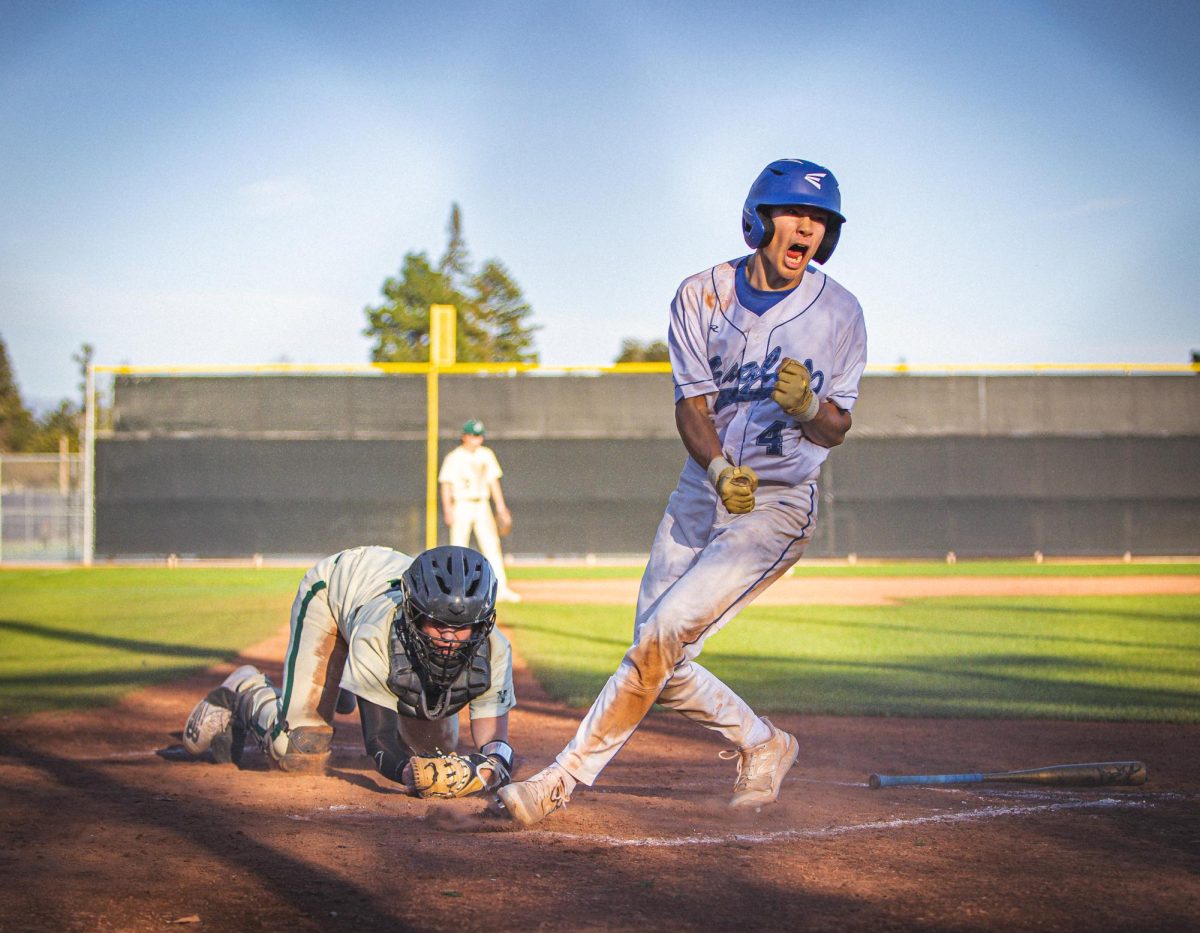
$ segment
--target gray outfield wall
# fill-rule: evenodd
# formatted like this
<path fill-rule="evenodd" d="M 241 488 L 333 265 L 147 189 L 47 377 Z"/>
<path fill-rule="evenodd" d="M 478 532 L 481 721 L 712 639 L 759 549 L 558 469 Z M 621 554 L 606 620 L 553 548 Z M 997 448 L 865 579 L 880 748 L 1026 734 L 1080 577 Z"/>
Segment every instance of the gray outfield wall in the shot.
<path fill-rule="evenodd" d="M 941 557 L 951 550 L 960 556 L 1200 554 L 1200 379 L 1193 376 L 865 376 L 850 438 L 832 453 L 822 472 L 820 518 L 809 556 Z M 318 555 L 361 543 L 382 543 L 413 552 L 424 547 L 425 381 L 421 376 L 288 376 L 240 377 L 119 377 L 114 388 L 113 431 L 96 443 L 96 553 L 99 558 L 170 554 L 205 556 Z M 503 485 L 517 524 L 506 549 L 520 556 L 645 554 L 685 456 L 674 427 L 670 377 L 663 375 L 442 376 L 439 459 L 455 445 L 464 420 L 480 417 L 505 471 Z"/>

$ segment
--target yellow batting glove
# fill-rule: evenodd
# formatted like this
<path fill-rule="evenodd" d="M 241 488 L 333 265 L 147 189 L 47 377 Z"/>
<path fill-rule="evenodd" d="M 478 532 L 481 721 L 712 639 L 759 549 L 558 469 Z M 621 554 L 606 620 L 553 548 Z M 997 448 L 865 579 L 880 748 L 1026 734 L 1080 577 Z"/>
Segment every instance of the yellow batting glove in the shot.
<path fill-rule="evenodd" d="M 755 503 L 754 494 L 758 486 L 758 477 L 750 467 L 733 466 L 725 457 L 716 457 L 708 466 L 708 476 L 726 509 L 733 514 L 744 514 L 753 510 Z"/>
<path fill-rule="evenodd" d="M 820 401 L 810 387 L 810 373 L 805 365 L 790 358 L 784 358 L 781 362 L 776 385 L 770 397 L 785 411 L 799 422 L 807 422 L 815 418 L 820 406 Z"/>

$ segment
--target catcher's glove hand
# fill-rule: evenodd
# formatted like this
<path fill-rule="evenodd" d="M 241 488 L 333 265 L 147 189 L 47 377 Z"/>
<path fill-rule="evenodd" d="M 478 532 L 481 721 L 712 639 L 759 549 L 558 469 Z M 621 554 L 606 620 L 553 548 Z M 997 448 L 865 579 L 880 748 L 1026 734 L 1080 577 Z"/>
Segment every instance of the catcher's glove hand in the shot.
<path fill-rule="evenodd" d="M 474 753 L 469 755 L 447 754 L 431 757 L 415 756 L 410 759 L 413 787 L 417 796 L 424 798 L 457 798 L 495 789 L 508 780 L 510 771 L 498 757 Z"/>
<path fill-rule="evenodd" d="M 781 363 L 775 387 L 770 398 L 799 422 L 811 421 L 817 414 L 821 402 L 811 390 L 809 371 L 805 365 L 790 358 L 784 358 Z"/>

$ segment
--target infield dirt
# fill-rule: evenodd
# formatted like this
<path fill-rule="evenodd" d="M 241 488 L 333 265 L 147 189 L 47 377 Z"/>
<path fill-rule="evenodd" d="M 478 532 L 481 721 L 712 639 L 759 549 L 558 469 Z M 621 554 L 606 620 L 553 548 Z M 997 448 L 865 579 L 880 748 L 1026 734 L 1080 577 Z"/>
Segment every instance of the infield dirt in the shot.
<path fill-rule="evenodd" d="M 534 830 L 522 830 L 482 815 L 484 799 L 428 803 L 408 798 L 376 775 L 362 749 L 356 717 L 339 718 L 331 772 L 325 777 L 294 777 L 270 771 L 257 751 L 239 769 L 185 758 L 177 734 L 191 707 L 233 664 L 131 695 L 116 707 L 72 714 L 46 713 L 0 720 L 2 930 L 151 930 L 174 924 L 210 929 L 567 930 L 986 930 L 1195 929 L 1200 906 L 1200 725 L 897 719 L 772 716 L 801 740 L 801 756 L 775 806 L 737 817 L 724 808 L 734 779 L 733 764 L 716 758 L 722 744 L 678 716 L 654 713 L 596 784 Z M 1061 763 L 1135 758 L 1147 762 L 1151 781 L 1141 788 L 1054 789 L 989 786 L 868 790 L 868 772 L 995 770 Z M 564 745 L 582 714 L 550 701 L 521 666 L 512 729 L 520 777 L 531 774 Z M 239 657 L 278 675 L 287 632 L 283 632 Z"/>

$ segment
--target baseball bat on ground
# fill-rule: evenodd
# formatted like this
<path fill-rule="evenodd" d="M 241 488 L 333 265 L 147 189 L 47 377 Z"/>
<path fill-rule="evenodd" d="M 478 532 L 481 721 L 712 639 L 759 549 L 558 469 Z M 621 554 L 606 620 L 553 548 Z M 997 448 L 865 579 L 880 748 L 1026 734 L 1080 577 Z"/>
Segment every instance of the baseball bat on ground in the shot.
<path fill-rule="evenodd" d="M 870 774 L 868 784 L 873 789 L 890 786 L 911 785 L 966 784 L 988 782 L 998 782 L 1066 786 L 1092 786 L 1141 785 L 1147 781 L 1147 769 L 1143 762 L 1136 761 L 1118 761 L 1059 765 L 1033 769 L 983 773 L 920 775 L 894 775 Z"/>

